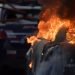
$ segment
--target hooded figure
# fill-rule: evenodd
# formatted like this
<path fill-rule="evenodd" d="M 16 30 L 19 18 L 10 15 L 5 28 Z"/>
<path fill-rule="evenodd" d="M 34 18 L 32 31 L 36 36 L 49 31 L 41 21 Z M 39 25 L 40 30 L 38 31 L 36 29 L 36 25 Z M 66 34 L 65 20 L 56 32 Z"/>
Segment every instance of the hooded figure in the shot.
<path fill-rule="evenodd" d="M 66 42 L 62 42 L 65 40 L 65 37 L 67 29 L 65 28 L 61 28 L 56 36 L 56 38 L 54 42 L 50 42 L 46 40 L 45 39 L 40 41 L 41 42 L 36 42 L 30 49 L 32 52 L 31 59 L 33 64 L 32 67 L 33 75 L 74 75 L 75 74 L 74 71 L 75 68 L 71 65 L 74 65 L 75 63 L 74 64 L 75 57 L 74 59 L 74 54 L 73 53 L 75 52 L 73 52 L 75 48 L 75 47 Z M 73 61 L 71 61 L 72 59 Z M 68 66 L 69 65 L 71 66 Z"/>

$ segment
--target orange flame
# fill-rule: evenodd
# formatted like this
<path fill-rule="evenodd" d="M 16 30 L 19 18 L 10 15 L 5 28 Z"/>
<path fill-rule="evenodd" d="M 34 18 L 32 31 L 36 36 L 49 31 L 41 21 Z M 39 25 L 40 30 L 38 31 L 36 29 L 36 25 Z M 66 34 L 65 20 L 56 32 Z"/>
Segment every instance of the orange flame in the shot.
<path fill-rule="evenodd" d="M 38 41 L 38 38 L 42 38 L 46 39 L 50 41 L 55 41 L 56 35 L 61 27 L 65 27 L 69 29 L 68 30 L 66 34 L 66 39 L 68 42 L 73 44 L 74 42 L 75 44 L 75 28 L 74 24 L 75 24 L 73 20 L 67 19 L 62 19 L 56 14 L 56 10 L 55 9 L 51 9 L 54 10 L 50 12 L 50 8 L 48 9 L 47 7 L 46 9 L 43 13 L 42 15 L 41 13 L 41 17 L 43 18 L 41 18 L 39 23 L 38 26 L 38 30 L 39 30 L 36 36 L 31 36 L 31 37 L 27 39 L 28 43 L 31 43 L 33 45 L 35 41 Z M 54 12 L 53 13 L 53 11 L 54 11 Z M 52 13 L 51 14 L 51 12 L 52 12 Z"/>
<path fill-rule="evenodd" d="M 32 62 L 29 63 L 29 68 L 32 69 Z"/>
<path fill-rule="evenodd" d="M 32 46 L 34 43 L 34 42 L 39 41 L 40 41 L 36 36 L 32 36 L 29 38 L 27 38 L 27 42 L 30 43 L 31 43 Z"/>

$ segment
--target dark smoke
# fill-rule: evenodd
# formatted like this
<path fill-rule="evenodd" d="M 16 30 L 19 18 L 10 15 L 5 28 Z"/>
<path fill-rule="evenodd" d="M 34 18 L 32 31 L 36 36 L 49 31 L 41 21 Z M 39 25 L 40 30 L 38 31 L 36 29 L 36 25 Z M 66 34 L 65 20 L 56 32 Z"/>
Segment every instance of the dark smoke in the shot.
<path fill-rule="evenodd" d="M 58 16 L 63 19 L 74 19 L 75 17 L 75 0 L 38 0 L 41 4 L 47 8 L 47 7 L 51 9 L 51 8 L 55 8 L 56 11 L 56 6 L 58 6 L 57 13 Z"/>
<path fill-rule="evenodd" d="M 63 0 L 62 3 L 62 4 L 59 9 L 58 11 L 58 15 L 62 18 L 67 19 L 75 19 L 75 0 Z"/>
<path fill-rule="evenodd" d="M 38 0 L 38 2 L 44 6 L 51 6 L 49 7 L 53 6 L 53 7 L 58 4 L 58 3 L 62 1 L 63 0 Z"/>

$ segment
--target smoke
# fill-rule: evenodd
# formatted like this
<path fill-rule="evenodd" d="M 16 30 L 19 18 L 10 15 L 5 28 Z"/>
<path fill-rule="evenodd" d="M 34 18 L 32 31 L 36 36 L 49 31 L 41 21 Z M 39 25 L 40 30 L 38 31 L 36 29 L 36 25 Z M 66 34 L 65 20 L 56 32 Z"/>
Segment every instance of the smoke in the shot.
<path fill-rule="evenodd" d="M 60 0 L 38 0 L 39 3 L 43 5 L 50 5 L 50 6 L 55 4 L 56 3 L 62 1 Z"/>
<path fill-rule="evenodd" d="M 75 17 L 75 0 L 37 0 L 43 5 L 41 6 L 45 6 L 45 7 L 50 9 L 51 11 L 52 8 L 56 10 L 57 12 L 57 14 L 60 18 L 65 19 L 74 19 Z"/>
<path fill-rule="evenodd" d="M 58 14 L 61 18 L 66 19 L 75 19 L 75 0 L 63 0 L 62 3 L 62 4 L 59 9 L 58 12 Z"/>

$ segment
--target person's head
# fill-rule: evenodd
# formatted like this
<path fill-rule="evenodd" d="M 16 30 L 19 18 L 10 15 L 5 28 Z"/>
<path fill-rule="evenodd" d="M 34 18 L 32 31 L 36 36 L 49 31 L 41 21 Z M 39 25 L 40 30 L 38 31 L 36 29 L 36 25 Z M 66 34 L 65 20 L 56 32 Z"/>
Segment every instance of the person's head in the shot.
<path fill-rule="evenodd" d="M 64 42 L 65 39 L 66 41 L 66 34 L 68 29 L 65 27 L 61 27 L 56 35 L 55 40 L 55 42 Z"/>

